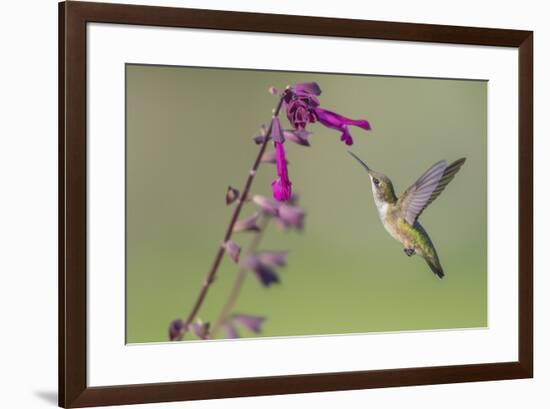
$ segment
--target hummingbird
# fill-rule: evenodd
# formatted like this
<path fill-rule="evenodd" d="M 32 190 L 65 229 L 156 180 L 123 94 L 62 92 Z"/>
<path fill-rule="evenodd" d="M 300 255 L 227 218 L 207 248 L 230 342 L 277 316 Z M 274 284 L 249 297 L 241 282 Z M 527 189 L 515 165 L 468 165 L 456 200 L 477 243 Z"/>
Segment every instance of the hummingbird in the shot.
<path fill-rule="evenodd" d="M 423 258 L 431 269 L 439 278 L 443 278 L 444 272 L 439 260 L 436 250 L 428 234 L 418 221 L 420 215 L 441 193 L 457 173 L 467 158 L 459 159 L 449 164 L 444 160 L 437 162 L 423 174 L 398 198 L 395 193 L 391 180 L 386 176 L 369 168 L 358 156 L 348 151 L 366 170 L 370 178 L 372 190 L 379 217 L 384 227 L 391 236 L 403 245 L 405 254 L 410 257 L 416 254 Z"/>

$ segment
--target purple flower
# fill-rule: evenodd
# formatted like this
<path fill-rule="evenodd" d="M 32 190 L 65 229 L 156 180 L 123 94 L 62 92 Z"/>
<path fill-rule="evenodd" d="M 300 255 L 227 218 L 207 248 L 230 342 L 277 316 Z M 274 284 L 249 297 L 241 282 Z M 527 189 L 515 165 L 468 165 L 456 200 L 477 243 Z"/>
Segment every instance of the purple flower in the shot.
<path fill-rule="evenodd" d="M 237 323 L 248 329 L 253 332 L 257 333 L 261 332 L 261 328 L 262 324 L 265 319 L 265 317 L 251 315 L 245 314 L 233 314 L 232 321 Z"/>
<path fill-rule="evenodd" d="M 283 228 L 295 228 L 298 230 L 302 230 L 304 226 L 304 222 L 305 214 L 304 210 L 296 206 L 283 204 L 279 206 L 279 210 L 278 214 L 277 221 Z"/>
<path fill-rule="evenodd" d="M 236 264 L 237 262 L 238 264 L 241 251 L 241 250 L 240 246 L 236 243 L 230 240 L 224 243 L 224 247 L 228 254 L 233 260 Z"/>
<path fill-rule="evenodd" d="M 272 190 L 273 196 L 277 201 L 284 202 L 288 201 L 291 197 L 292 193 L 292 184 L 289 179 L 284 147 L 283 143 L 275 142 L 276 156 L 277 170 L 278 178 L 272 182 Z"/>
<path fill-rule="evenodd" d="M 305 129 L 308 123 L 314 123 L 318 121 L 325 126 L 329 128 L 341 131 L 341 140 L 348 145 L 353 144 L 353 140 L 349 131 L 348 126 L 357 126 L 365 130 L 371 130 L 369 122 L 365 120 L 354 120 L 333 112 L 321 108 L 317 97 L 322 93 L 319 87 L 314 81 L 309 83 L 299 83 L 286 89 L 283 94 L 284 105 L 288 119 L 295 130 L 300 131 Z"/>
<path fill-rule="evenodd" d="M 181 333 L 184 328 L 185 324 L 183 320 L 179 319 L 178 319 L 171 321 L 169 328 L 169 338 L 172 342 L 173 341 L 180 339 Z"/>
<path fill-rule="evenodd" d="M 233 231 L 236 232 L 244 232 L 246 231 L 257 232 L 261 231 L 257 224 L 257 220 L 260 214 L 256 213 L 251 216 L 245 219 L 239 220 L 234 224 Z"/>
<path fill-rule="evenodd" d="M 268 287 L 274 283 L 278 283 L 280 281 L 278 275 L 271 266 L 261 261 L 260 258 L 255 255 L 248 255 L 244 261 L 244 266 L 249 270 L 254 272 L 262 285 Z"/>

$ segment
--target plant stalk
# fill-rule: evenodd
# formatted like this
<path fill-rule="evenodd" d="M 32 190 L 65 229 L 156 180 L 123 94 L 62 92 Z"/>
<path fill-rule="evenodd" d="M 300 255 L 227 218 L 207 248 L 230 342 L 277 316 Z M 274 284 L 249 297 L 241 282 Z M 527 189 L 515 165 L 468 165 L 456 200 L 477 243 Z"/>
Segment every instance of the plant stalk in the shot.
<path fill-rule="evenodd" d="M 238 219 L 245 201 L 247 197 L 264 153 L 271 136 L 272 128 L 272 121 L 266 132 L 264 140 L 262 143 L 257 156 L 247 178 L 239 200 L 238 201 L 231 218 L 222 243 L 217 252 L 211 267 L 206 275 L 196 300 L 184 323 L 179 339 L 180 341 L 188 330 L 190 325 L 197 315 L 206 297 L 210 286 L 214 280 L 217 271 L 225 253 L 225 249 L 224 245 L 231 237 L 233 232 L 234 226 Z M 281 96 L 273 113 L 273 117 L 278 117 L 283 101 Z"/>
<path fill-rule="evenodd" d="M 219 316 L 210 333 L 210 337 L 214 338 L 217 333 L 232 311 L 234 307 L 248 273 L 247 269 L 241 266 L 238 272 L 232 288 Z M 245 256 L 254 253 L 257 249 L 270 220 L 269 216 L 263 215 L 261 221 L 260 226 L 260 232 L 257 233 L 252 240 L 246 252 Z"/>

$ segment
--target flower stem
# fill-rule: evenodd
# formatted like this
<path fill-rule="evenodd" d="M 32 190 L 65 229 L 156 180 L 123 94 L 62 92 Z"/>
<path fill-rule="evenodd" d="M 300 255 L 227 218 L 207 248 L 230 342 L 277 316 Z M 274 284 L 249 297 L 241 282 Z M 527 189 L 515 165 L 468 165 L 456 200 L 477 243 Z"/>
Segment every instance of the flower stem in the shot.
<path fill-rule="evenodd" d="M 225 252 L 224 243 L 228 241 L 231 237 L 233 232 L 234 226 L 238 219 L 243 205 L 247 197 L 264 153 L 271 135 L 272 127 L 272 121 L 266 132 L 265 136 L 253 165 L 246 180 L 240 199 L 238 201 L 228 226 L 222 243 L 217 252 L 211 267 L 206 275 L 196 300 L 184 323 L 179 339 L 182 339 L 184 334 L 188 331 L 190 325 L 197 315 L 206 297 L 210 286 L 214 280 L 215 276 Z M 281 96 L 273 113 L 273 117 L 278 117 L 284 99 Z"/>
<path fill-rule="evenodd" d="M 219 316 L 210 333 L 210 337 L 214 338 L 217 333 L 232 311 L 242 288 L 248 272 L 246 268 L 241 267 L 238 272 L 232 288 Z M 245 254 L 248 255 L 254 253 L 257 249 L 260 243 L 264 233 L 269 223 L 270 218 L 264 215 L 259 223 L 260 231 L 253 238 Z"/>

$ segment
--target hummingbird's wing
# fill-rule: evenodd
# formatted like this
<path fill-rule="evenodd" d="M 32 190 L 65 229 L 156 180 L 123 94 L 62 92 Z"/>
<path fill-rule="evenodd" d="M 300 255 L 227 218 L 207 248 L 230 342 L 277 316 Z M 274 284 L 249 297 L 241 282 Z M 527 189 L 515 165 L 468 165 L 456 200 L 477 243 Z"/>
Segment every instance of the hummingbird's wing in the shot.
<path fill-rule="evenodd" d="M 466 159 L 462 158 L 448 165 L 446 161 L 442 161 L 438 162 L 431 167 L 412 185 L 407 189 L 399 199 L 397 205 L 406 221 L 412 226 L 426 207 L 435 200 L 454 177 Z"/>

